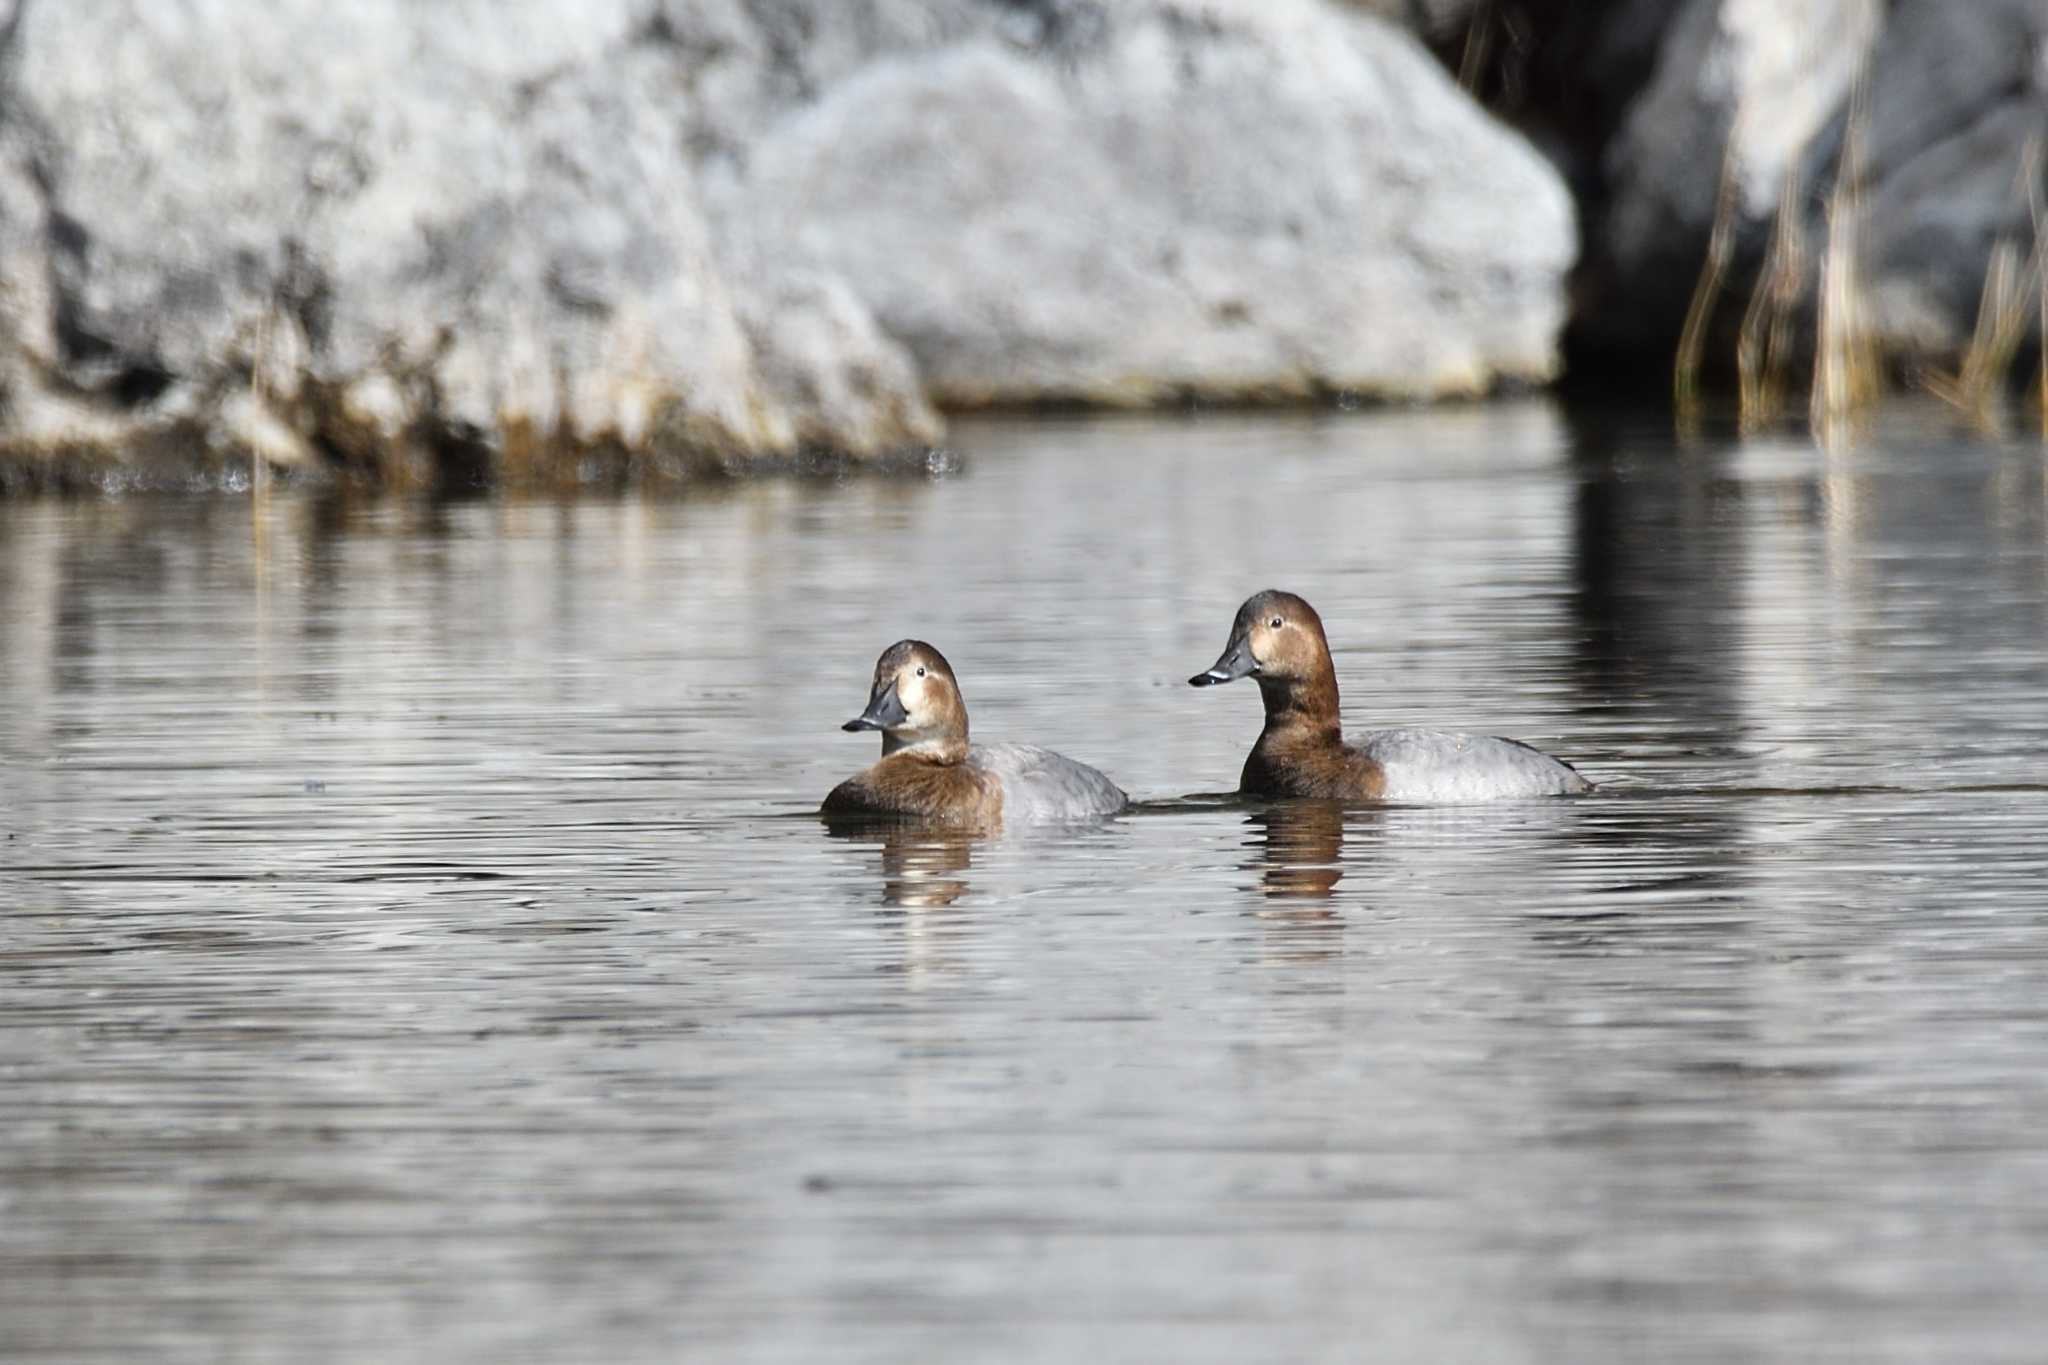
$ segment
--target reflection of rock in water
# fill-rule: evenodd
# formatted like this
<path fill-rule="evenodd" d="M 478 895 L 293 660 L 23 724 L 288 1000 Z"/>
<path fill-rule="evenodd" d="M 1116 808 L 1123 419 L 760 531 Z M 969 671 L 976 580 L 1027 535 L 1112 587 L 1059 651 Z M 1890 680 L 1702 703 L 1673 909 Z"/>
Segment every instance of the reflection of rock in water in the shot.
<path fill-rule="evenodd" d="M 1572 525 L 1575 692 L 1586 709 L 1649 708 L 1691 728 L 1686 740 L 1697 748 L 1727 751 L 1740 743 L 1739 680 L 1732 676 L 1745 580 L 1730 567 L 1741 564 L 1748 521 L 1739 515 L 1742 487 L 1712 461 L 1644 460 L 1632 426 L 1591 416 L 1574 428 L 1574 456 L 1580 478 Z"/>
<path fill-rule="evenodd" d="M 1260 861 L 1250 868 L 1263 871 L 1263 888 L 1268 897 L 1292 899 L 1327 899 L 1344 874 L 1341 864 L 1344 808 L 1340 802 L 1315 800 L 1287 800 L 1250 812 L 1246 823 L 1263 834 Z"/>
<path fill-rule="evenodd" d="M 880 854 L 881 896 L 887 906 L 934 907 L 950 905 L 969 889 L 969 882 L 963 875 L 970 867 L 975 836 L 967 831 L 931 827 L 901 820 L 840 818 L 826 820 L 828 836 L 878 847 Z"/>

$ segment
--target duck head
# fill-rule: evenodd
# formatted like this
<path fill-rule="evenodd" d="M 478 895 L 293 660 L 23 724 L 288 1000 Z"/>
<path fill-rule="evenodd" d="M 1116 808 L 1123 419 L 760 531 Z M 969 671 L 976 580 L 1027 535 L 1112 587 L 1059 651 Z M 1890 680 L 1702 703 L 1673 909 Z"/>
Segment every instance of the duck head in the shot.
<path fill-rule="evenodd" d="M 1238 609 L 1225 650 L 1209 669 L 1188 679 L 1192 686 L 1213 686 L 1252 676 L 1260 681 L 1262 690 L 1321 680 L 1333 672 L 1324 627 L 1317 613 L 1304 599 L 1292 593 L 1270 589 L 1253 595 Z"/>
<path fill-rule="evenodd" d="M 968 743 L 967 711 L 949 663 L 934 647 L 921 641 L 905 639 L 887 648 L 877 661 L 868 705 L 862 714 L 844 723 L 844 731 L 881 730 L 884 756 L 906 750 L 945 763 L 965 759 Z"/>

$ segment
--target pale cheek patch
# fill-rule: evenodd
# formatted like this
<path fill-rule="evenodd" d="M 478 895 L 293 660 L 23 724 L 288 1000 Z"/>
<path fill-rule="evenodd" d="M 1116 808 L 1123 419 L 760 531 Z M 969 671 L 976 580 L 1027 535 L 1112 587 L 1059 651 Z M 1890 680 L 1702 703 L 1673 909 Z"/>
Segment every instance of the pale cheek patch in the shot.
<path fill-rule="evenodd" d="M 898 677 L 896 684 L 898 696 L 908 714 L 906 728 L 924 729 L 932 719 L 928 710 L 928 698 L 924 680 L 917 677 L 914 671 L 907 671 Z"/>

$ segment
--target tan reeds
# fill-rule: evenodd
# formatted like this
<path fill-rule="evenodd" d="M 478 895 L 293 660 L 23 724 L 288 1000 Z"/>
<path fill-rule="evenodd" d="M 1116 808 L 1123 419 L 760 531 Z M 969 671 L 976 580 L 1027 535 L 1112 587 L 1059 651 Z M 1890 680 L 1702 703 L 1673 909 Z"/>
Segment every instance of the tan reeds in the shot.
<path fill-rule="evenodd" d="M 1786 173 L 1777 208 L 1774 230 L 1763 266 L 1741 325 L 1737 350 L 1740 428 L 1750 433 L 1776 421 L 1782 416 L 1787 374 L 1791 361 L 1793 321 L 1805 293 L 1807 246 L 1801 200 L 1801 182 L 1796 162 Z"/>
<path fill-rule="evenodd" d="M 1480 85 L 1492 48 L 1495 17 L 1491 0 L 1481 0 L 1469 19 L 1456 79 L 1460 88 L 1476 99 L 1480 92 Z"/>
<path fill-rule="evenodd" d="M 1925 386 L 1983 430 L 2000 430 L 2013 360 L 2030 327 L 2037 297 L 2048 311 L 2048 293 L 2044 295 L 2039 177 L 2041 154 L 2039 138 L 2031 139 L 2022 155 L 2018 188 L 2027 195 L 2034 226 L 2034 244 L 2023 260 L 2019 244 L 2006 236 L 1995 241 L 1989 257 L 1972 336 L 1956 375 L 1929 374 Z"/>
<path fill-rule="evenodd" d="M 1860 72 L 1852 83 L 1836 182 L 1827 202 L 1827 238 L 1821 263 L 1815 365 L 1809 416 L 1815 436 L 1823 446 L 1836 446 L 1847 435 L 1855 415 L 1879 396 L 1883 388 L 1881 362 L 1866 314 L 1861 277 L 1862 176 L 1863 146 L 1868 119 L 1867 72 Z"/>
<path fill-rule="evenodd" d="M 2039 302 L 2039 326 L 2036 339 L 2040 354 L 2038 393 L 2039 419 L 2044 437 L 2048 437 L 2048 258 L 2043 258 L 2048 246 L 2044 244 L 2044 222 L 2048 222 L 2048 203 L 2044 203 L 2044 194 L 2041 177 L 2042 163 L 2040 138 L 2030 138 L 2022 165 L 2033 235 Z"/>
<path fill-rule="evenodd" d="M 1698 376 L 1707 327 L 1732 251 L 1738 195 L 1736 159 L 1737 140 L 1732 125 L 1722 162 L 1706 256 L 1684 319 L 1674 363 L 1673 396 L 1676 420 L 1682 434 L 1695 430 L 1699 417 Z"/>
<path fill-rule="evenodd" d="M 266 371 L 269 365 L 277 310 L 274 303 L 259 316 L 255 356 L 250 368 L 250 396 L 259 409 L 267 404 L 269 396 L 266 383 Z M 251 449 L 251 492 L 257 518 L 257 546 L 260 559 L 262 549 L 261 510 L 268 491 L 268 464 L 260 451 Z"/>
<path fill-rule="evenodd" d="M 1980 428 L 1996 431 L 2001 425 L 2002 400 L 2014 356 L 2031 323 L 2029 315 L 2039 273 L 2037 257 L 2031 255 L 2022 263 L 2019 246 L 2007 237 L 1994 243 L 1988 263 L 1972 337 L 1956 375 L 1929 374 L 1924 381 L 1928 390 L 1953 406 Z"/>

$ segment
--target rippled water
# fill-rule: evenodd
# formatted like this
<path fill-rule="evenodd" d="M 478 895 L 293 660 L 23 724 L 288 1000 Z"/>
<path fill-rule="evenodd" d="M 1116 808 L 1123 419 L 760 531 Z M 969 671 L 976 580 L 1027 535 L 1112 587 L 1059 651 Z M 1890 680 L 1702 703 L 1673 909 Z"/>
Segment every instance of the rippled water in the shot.
<path fill-rule="evenodd" d="M 1832 457 L 1793 441 L 1675 448 L 1655 427 L 1577 427 L 1533 404 L 1424 414 L 966 425 L 953 478 L 737 485 L 670 499 L 414 504 L 279 498 L 0 504 L 0 1349 L 16 1360 L 2034 1360 L 2048 1337 L 2048 489 L 2040 446 L 1963 440 L 1911 415 Z M 1512 734 L 1572 759 L 1604 788 L 1589 799 L 1443 809 L 1249 807 L 1219 798 L 1259 725 L 1254 689 L 1189 690 L 1246 593 L 1270 584 L 1302 591 L 1328 619 L 1352 724 L 1446 724 Z M 1147 804 L 1101 828 L 989 840 L 822 829 L 809 810 L 876 745 L 843 733 L 882 646 L 914 632 L 952 657 L 982 737 L 1044 742 L 1103 767 Z"/>

